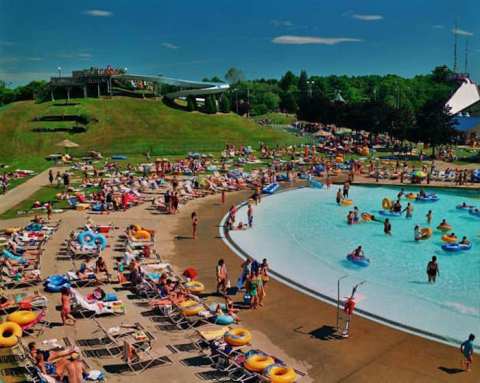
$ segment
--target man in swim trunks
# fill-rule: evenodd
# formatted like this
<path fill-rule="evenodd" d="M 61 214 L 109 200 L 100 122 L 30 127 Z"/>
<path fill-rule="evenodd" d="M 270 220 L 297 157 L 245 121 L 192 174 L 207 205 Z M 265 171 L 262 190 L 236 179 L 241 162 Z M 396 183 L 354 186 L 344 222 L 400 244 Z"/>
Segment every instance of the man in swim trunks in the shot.
<path fill-rule="evenodd" d="M 417 224 L 414 229 L 414 237 L 415 241 L 417 241 L 421 239 L 422 237 L 419 226 Z"/>
<path fill-rule="evenodd" d="M 470 334 L 468 339 L 460 345 L 460 350 L 464 356 L 465 360 L 463 362 L 465 371 L 470 372 L 471 370 L 472 361 L 473 357 L 473 348 L 474 350 L 473 343 L 475 339 L 475 338 L 474 334 Z"/>
<path fill-rule="evenodd" d="M 432 218 L 432 210 L 429 210 L 426 216 L 428 224 L 431 224 Z"/>
<path fill-rule="evenodd" d="M 336 202 L 339 206 L 340 205 L 342 198 L 342 194 L 341 189 L 338 189 L 336 196 Z"/>
<path fill-rule="evenodd" d="M 436 261 L 437 261 L 437 257 L 433 256 L 431 261 L 427 264 L 427 268 L 426 270 L 428 278 L 428 282 L 431 283 L 435 283 L 437 275 L 439 276 L 439 267 Z"/>
<path fill-rule="evenodd" d="M 460 242 L 459 243 L 459 244 L 466 245 L 470 245 L 470 241 L 468 240 L 466 236 L 464 236 Z"/>
<path fill-rule="evenodd" d="M 402 211 L 406 213 L 406 217 L 407 219 L 412 218 L 413 214 L 413 206 L 410 202 L 406 205 L 408 206 Z"/>

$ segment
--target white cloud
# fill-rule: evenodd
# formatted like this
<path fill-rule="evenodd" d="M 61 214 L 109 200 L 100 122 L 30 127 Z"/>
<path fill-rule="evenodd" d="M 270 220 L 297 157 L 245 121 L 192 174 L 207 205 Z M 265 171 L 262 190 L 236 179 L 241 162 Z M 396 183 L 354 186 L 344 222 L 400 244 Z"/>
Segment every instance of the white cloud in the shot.
<path fill-rule="evenodd" d="M 95 17 L 108 17 L 112 16 L 112 12 L 104 10 L 92 9 L 93 10 L 88 10 L 84 11 L 84 14 Z"/>
<path fill-rule="evenodd" d="M 384 17 L 382 15 L 370 14 L 354 14 L 353 13 L 352 18 L 359 20 L 366 21 L 375 21 L 382 20 Z"/>
<path fill-rule="evenodd" d="M 435 24 L 437 25 L 433 25 L 432 28 L 435 29 L 444 29 L 445 27 L 446 26 L 439 24 Z"/>
<path fill-rule="evenodd" d="M 454 28 L 453 30 L 452 28 L 452 33 L 459 35 L 468 36 L 473 36 L 474 34 L 474 33 L 464 30 L 458 28 Z"/>
<path fill-rule="evenodd" d="M 276 27 L 292 27 L 294 24 L 289 20 L 272 20 L 271 23 L 273 25 Z"/>
<path fill-rule="evenodd" d="M 170 49 L 178 49 L 179 47 L 171 43 L 165 42 L 164 41 L 161 45 L 165 48 Z"/>
<path fill-rule="evenodd" d="M 315 44 L 326 45 L 335 45 L 340 43 L 351 42 L 360 42 L 364 40 L 356 38 L 338 37 L 327 37 L 305 36 L 284 35 L 273 38 L 272 42 L 276 44 L 297 45 Z"/>

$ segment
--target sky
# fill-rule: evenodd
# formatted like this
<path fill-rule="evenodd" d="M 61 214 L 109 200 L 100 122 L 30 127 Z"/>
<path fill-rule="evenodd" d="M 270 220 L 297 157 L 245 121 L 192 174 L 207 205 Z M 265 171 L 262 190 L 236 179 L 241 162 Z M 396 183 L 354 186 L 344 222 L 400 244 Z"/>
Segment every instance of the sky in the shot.
<path fill-rule="evenodd" d="M 62 75 L 68 75 L 72 70 L 110 65 L 127 69 L 132 74 L 160 74 L 171 77 L 195 80 L 216 75 L 222 77 L 231 66 L 241 69 L 247 78 L 278 78 L 289 69 L 296 73 L 303 69 L 312 75 L 336 75 L 396 74 L 408 77 L 429 72 L 437 65 L 453 65 L 453 38 L 458 37 L 458 54 L 459 70 L 464 71 L 464 52 L 467 39 L 469 47 L 469 71 L 474 80 L 480 82 L 480 0 L 335 0 L 203 0 L 168 1 L 164 0 L 88 0 L 75 1 L 55 0 L 0 0 L 0 78 L 13 86 L 58 75 L 57 68 L 61 67 Z"/>

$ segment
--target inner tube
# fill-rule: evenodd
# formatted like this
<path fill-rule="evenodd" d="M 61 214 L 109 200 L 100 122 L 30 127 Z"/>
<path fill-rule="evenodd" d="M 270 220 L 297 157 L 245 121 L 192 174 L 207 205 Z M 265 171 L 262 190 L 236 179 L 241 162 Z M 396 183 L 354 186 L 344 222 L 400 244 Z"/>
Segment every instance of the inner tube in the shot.
<path fill-rule="evenodd" d="M 432 229 L 430 228 L 422 228 L 421 230 L 420 228 L 421 237 L 418 239 L 422 240 L 425 240 L 431 237 L 432 233 Z"/>
<path fill-rule="evenodd" d="M 384 210 L 380 210 L 379 213 L 380 214 L 383 216 L 392 217 L 399 217 L 403 214 L 400 212 L 396 212 Z"/>
<path fill-rule="evenodd" d="M 23 332 L 21 327 L 19 324 L 12 322 L 7 322 L 0 324 L 0 347 L 4 348 L 8 347 L 12 347 L 16 345 L 21 337 Z"/>
<path fill-rule="evenodd" d="M 452 226 L 448 224 L 444 225 L 439 225 L 438 224 L 437 229 L 443 232 L 447 232 L 451 230 L 452 230 Z"/>
<path fill-rule="evenodd" d="M 416 194 L 412 193 L 409 193 L 405 195 L 405 198 L 412 200 L 416 199 Z"/>
<path fill-rule="evenodd" d="M 293 383 L 297 380 L 297 375 L 293 368 L 277 364 L 273 364 L 264 371 L 264 375 L 267 376 L 272 383 Z"/>
<path fill-rule="evenodd" d="M 6 320 L 17 324 L 21 326 L 24 326 L 32 322 L 37 318 L 37 314 L 31 311 L 21 310 L 15 312 L 8 315 Z"/>
<path fill-rule="evenodd" d="M 323 183 L 320 182 L 314 179 L 312 179 L 309 181 L 309 185 L 312 189 L 313 188 L 321 189 L 323 187 Z"/>
<path fill-rule="evenodd" d="M 385 210 L 390 210 L 392 207 L 392 201 L 390 199 L 386 198 L 385 197 L 382 201 L 382 208 Z"/>
<path fill-rule="evenodd" d="M 234 346 L 243 346 L 249 343 L 252 339 L 252 335 L 250 331 L 244 328 L 237 327 L 232 329 L 226 333 L 224 337 L 226 342 L 231 345 Z"/>
<path fill-rule="evenodd" d="M 277 183 L 273 183 L 269 184 L 262 189 L 262 192 L 265 194 L 272 194 L 276 192 L 279 188 L 281 186 Z"/>
<path fill-rule="evenodd" d="M 79 234 L 78 235 L 77 240 L 82 246 L 94 244 L 95 242 L 96 233 L 95 233 L 92 231 L 86 230 L 88 231 L 84 231 Z"/>
<path fill-rule="evenodd" d="M 113 160 L 126 160 L 129 158 L 125 155 L 112 155 L 111 158 Z"/>
<path fill-rule="evenodd" d="M 71 286 L 70 282 L 69 281 L 65 276 L 61 275 L 52 275 L 46 279 L 44 283 L 44 287 L 45 291 L 55 293 L 55 292 L 59 292 L 64 288 L 70 288 Z"/>
<path fill-rule="evenodd" d="M 420 202 L 436 202 L 440 199 L 439 198 L 437 195 L 433 194 L 427 194 L 424 196 L 417 195 L 416 200 Z"/>
<path fill-rule="evenodd" d="M 472 244 L 471 243 L 467 245 L 467 244 L 447 243 L 448 244 L 444 244 L 440 247 L 445 251 L 450 252 L 454 252 L 465 251 L 469 250 L 472 248 Z"/>
<path fill-rule="evenodd" d="M 193 316 L 198 314 L 202 311 L 204 311 L 204 309 L 203 305 L 199 304 L 196 304 L 196 305 L 185 307 L 182 309 L 182 313 L 186 316 Z"/>
<path fill-rule="evenodd" d="M 199 293 L 203 292 L 205 288 L 203 284 L 204 283 L 202 283 L 198 281 L 190 281 L 185 284 L 185 286 L 190 292 L 195 293 Z"/>
<path fill-rule="evenodd" d="M 474 206 L 472 205 L 466 205 L 460 204 L 456 206 L 457 209 L 464 210 L 474 209 Z"/>
<path fill-rule="evenodd" d="M 184 301 L 179 303 L 178 306 L 182 308 L 183 308 L 196 305 L 198 304 L 198 302 L 194 300 L 189 300 L 191 299 Z"/>
<path fill-rule="evenodd" d="M 458 239 L 456 236 L 444 235 L 440 238 L 445 242 L 446 242 L 450 244 L 456 243 Z"/>
<path fill-rule="evenodd" d="M 342 199 L 341 201 L 341 205 L 345 206 L 349 206 L 353 204 L 353 201 L 350 199 Z"/>
<path fill-rule="evenodd" d="M 252 355 L 248 356 L 244 363 L 244 366 L 247 370 L 255 372 L 261 372 L 267 368 L 275 363 L 274 359 L 270 356 L 260 353 L 255 353 Z"/>
<path fill-rule="evenodd" d="M 139 240 L 143 240 L 148 241 L 151 239 L 151 233 L 145 230 L 139 230 L 134 233 L 134 235 L 135 239 Z"/>
<path fill-rule="evenodd" d="M 224 325 L 229 325 L 233 323 L 235 321 L 233 317 L 229 315 L 225 315 L 225 314 L 223 315 L 218 315 L 215 320 L 215 324 Z"/>
<path fill-rule="evenodd" d="M 480 217 L 480 209 L 476 208 L 471 209 L 469 210 L 469 214 L 473 215 L 474 216 Z"/>
<path fill-rule="evenodd" d="M 364 257 L 357 257 L 351 254 L 348 254 L 347 257 L 348 260 L 353 263 L 360 266 L 365 267 L 369 266 L 370 261 L 368 258 Z"/>
<path fill-rule="evenodd" d="M 363 213 L 362 212 L 361 217 L 363 220 L 369 222 L 367 221 L 372 221 L 372 215 L 368 213 Z"/>

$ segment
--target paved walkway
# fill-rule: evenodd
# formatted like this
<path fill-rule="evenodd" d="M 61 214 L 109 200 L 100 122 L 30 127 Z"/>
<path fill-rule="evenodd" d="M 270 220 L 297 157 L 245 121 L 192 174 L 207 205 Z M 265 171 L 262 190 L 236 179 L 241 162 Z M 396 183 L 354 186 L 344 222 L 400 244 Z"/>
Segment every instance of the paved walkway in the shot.
<path fill-rule="evenodd" d="M 31 196 L 38 190 L 42 187 L 49 184 L 48 177 L 48 173 L 49 169 L 46 170 L 31 178 L 25 182 L 11 190 L 7 191 L 7 193 L 3 195 L 0 195 L 0 214 L 2 214 L 20 203 Z M 51 167 L 55 175 L 57 171 L 63 171 L 65 168 L 57 167 Z"/>

